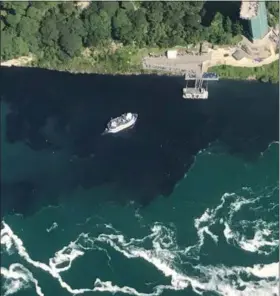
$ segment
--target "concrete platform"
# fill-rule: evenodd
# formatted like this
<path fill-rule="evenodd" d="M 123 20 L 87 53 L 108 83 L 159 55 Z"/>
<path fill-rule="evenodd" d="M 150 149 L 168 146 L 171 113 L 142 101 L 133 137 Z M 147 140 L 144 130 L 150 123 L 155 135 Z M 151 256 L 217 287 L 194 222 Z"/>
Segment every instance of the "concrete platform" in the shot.
<path fill-rule="evenodd" d="M 143 63 L 143 67 L 144 69 L 155 70 L 159 70 L 163 71 L 183 73 L 191 71 L 192 72 L 201 72 L 201 68 L 203 63 L 204 62 L 211 59 L 211 55 L 209 52 L 208 54 L 202 55 L 187 55 L 179 56 L 175 59 L 167 59 L 169 58 L 163 56 L 159 57 L 144 57 L 142 63 Z"/>

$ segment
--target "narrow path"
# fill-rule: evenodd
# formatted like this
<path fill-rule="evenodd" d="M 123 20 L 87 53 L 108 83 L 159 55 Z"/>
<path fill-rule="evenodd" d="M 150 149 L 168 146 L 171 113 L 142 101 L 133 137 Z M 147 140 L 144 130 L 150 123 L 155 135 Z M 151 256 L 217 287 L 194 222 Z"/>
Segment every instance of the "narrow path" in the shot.
<path fill-rule="evenodd" d="M 32 56 L 23 56 L 13 59 L 2 62 L 1 61 L 1 66 L 9 66 L 7 67 L 14 66 L 23 66 L 27 65 L 31 62 L 33 61 L 34 57 Z"/>

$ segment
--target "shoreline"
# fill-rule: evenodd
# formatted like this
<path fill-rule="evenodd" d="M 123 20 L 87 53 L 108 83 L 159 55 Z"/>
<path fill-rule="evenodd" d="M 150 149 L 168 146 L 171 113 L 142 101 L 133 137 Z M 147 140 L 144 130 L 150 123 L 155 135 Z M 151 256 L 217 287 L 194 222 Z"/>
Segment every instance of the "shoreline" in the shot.
<path fill-rule="evenodd" d="M 73 74 L 87 74 L 110 75 L 146 75 L 169 76 L 183 76 L 183 74 L 176 72 L 168 72 L 142 69 L 140 64 L 131 64 L 131 70 L 122 71 L 110 69 L 105 67 L 98 67 L 98 63 L 95 65 L 90 63 L 90 60 L 85 58 L 77 57 L 81 59 L 77 64 L 76 67 L 71 65 L 61 64 L 56 67 L 51 65 L 47 66 L 40 66 L 35 57 L 31 55 L 27 56 L 24 56 L 6 61 L 1 62 L 1 66 L 8 67 L 25 67 L 45 69 L 63 72 L 67 72 Z M 220 79 L 240 80 L 251 81 L 259 81 L 265 83 L 269 82 L 274 83 L 279 83 L 279 55 L 278 59 L 268 64 L 252 67 L 236 66 L 223 64 L 213 65 L 208 68 L 208 72 L 215 72 L 219 75 Z M 274 79 L 276 74 L 278 79 Z"/>

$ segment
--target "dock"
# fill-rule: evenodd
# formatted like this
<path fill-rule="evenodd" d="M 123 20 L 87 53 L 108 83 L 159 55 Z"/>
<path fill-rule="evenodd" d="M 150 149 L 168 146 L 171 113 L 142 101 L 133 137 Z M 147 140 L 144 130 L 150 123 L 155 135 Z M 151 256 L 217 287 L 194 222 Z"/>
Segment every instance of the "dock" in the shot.
<path fill-rule="evenodd" d="M 183 90 L 183 99 L 208 99 L 208 86 L 207 82 L 212 81 L 219 80 L 219 77 L 215 73 L 211 73 L 207 72 L 206 61 L 209 61 L 211 58 L 211 53 L 193 55 L 189 54 L 178 55 L 176 50 L 170 50 L 165 55 L 151 56 L 143 58 L 142 64 L 144 69 L 161 71 L 175 74 L 184 75 L 186 82 L 186 86 Z"/>
<path fill-rule="evenodd" d="M 185 73 L 189 71 L 191 72 L 196 71 L 194 72 L 200 71 L 202 63 L 208 60 L 210 60 L 211 56 L 211 54 L 206 54 L 204 55 L 184 55 L 182 56 L 178 55 L 174 58 L 169 58 L 165 55 L 161 55 L 156 57 L 147 57 L 143 58 L 143 67 L 144 69 L 153 70 L 159 70 L 174 73 Z"/>

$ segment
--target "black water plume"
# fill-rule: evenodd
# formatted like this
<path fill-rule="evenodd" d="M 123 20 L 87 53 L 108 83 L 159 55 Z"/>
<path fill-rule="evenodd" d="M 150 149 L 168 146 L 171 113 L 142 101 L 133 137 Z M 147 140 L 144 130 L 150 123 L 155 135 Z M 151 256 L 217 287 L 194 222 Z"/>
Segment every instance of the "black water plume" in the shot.
<path fill-rule="evenodd" d="M 144 75 L 126 76 L 75 74 L 32 68 L 9 68 L 1 67 L 1 94 L 3 114 L 2 123 L 3 138 L 2 145 L 2 184 L 4 189 L 1 196 L 7 212 L 19 209 L 15 204 L 24 200 L 25 206 L 20 207 L 20 213 L 29 212 L 28 203 L 34 200 L 27 195 L 34 195 L 38 198 L 46 200 L 45 204 L 56 203 L 59 195 L 65 196 L 78 187 L 89 188 L 111 184 L 136 193 L 131 197 L 144 206 L 159 195 L 168 196 L 193 163 L 195 156 L 200 150 L 208 147 L 209 143 L 218 142 L 224 145 L 229 152 L 252 161 L 273 141 L 278 140 L 278 86 L 256 82 L 222 81 L 209 84 L 209 100 L 182 100 L 183 77 L 173 77 Z M 140 116 L 133 130 L 114 136 L 101 136 L 109 119 L 125 112 L 135 112 Z M 4 202 L 13 197 L 13 202 Z"/>

